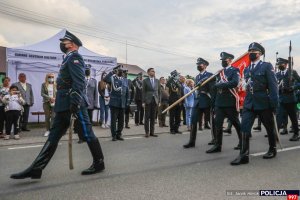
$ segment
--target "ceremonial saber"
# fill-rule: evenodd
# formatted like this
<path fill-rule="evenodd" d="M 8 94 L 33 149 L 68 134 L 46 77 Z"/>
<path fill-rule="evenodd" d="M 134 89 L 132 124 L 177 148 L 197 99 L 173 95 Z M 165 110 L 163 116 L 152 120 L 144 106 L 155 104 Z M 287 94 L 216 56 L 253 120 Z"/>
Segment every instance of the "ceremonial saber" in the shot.
<path fill-rule="evenodd" d="M 69 129 L 68 140 L 68 146 L 69 162 L 69 168 L 70 170 L 74 169 L 73 161 L 72 148 L 72 142 L 73 128 L 75 119 L 76 119 L 74 115 L 72 113 L 71 116 Z"/>
<path fill-rule="evenodd" d="M 283 149 L 279 136 L 279 134 L 278 130 L 276 117 L 274 113 L 271 115 L 273 115 L 273 119 L 275 128 L 276 136 L 277 136 L 277 140 L 281 149 Z"/>
<path fill-rule="evenodd" d="M 175 102 L 165 109 L 162 113 L 163 114 L 170 110 L 171 109 L 182 101 L 186 98 L 191 94 L 202 86 L 203 86 L 215 77 L 221 73 L 224 69 L 223 69 L 221 70 L 220 70 L 213 75 L 207 79 L 200 85 L 196 87 L 188 93 L 187 94 L 183 96 Z"/>

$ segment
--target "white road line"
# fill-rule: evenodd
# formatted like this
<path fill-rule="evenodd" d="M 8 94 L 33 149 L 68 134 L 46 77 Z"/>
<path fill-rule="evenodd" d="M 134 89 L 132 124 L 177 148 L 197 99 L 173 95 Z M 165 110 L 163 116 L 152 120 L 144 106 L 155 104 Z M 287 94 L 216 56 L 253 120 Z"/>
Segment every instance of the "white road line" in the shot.
<path fill-rule="evenodd" d="M 282 149 L 277 150 L 277 152 L 281 152 L 293 150 L 298 149 L 300 149 L 300 146 L 294 146 L 296 147 L 291 147 L 285 148 L 281 150 Z M 250 155 L 255 157 L 258 156 L 264 155 L 266 152 L 262 152 L 258 153 L 250 154 Z"/>
<path fill-rule="evenodd" d="M 128 140 L 133 139 L 137 139 L 144 138 L 146 137 L 140 137 L 142 136 L 138 137 L 124 137 L 124 139 Z"/>
<path fill-rule="evenodd" d="M 35 148 L 43 146 L 44 145 L 33 145 L 29 146 L 25 146 L 15 147 L 8 148 L 8 150 L 24 149 L 31 148 Z M 60 146 L 62 143 L 59 143 Z"/>

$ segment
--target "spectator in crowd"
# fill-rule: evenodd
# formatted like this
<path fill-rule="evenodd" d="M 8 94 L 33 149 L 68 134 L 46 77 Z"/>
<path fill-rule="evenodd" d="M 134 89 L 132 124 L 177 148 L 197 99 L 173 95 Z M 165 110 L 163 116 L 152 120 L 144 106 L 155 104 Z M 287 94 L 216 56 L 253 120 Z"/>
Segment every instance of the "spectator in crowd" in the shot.
<path fill-rule="evenodd" d="M 162 78 L 161 76 L 160 81 L 161 99 L 158 113 L 159 125 L 159 127 L 169 127 L 166 124 L 166 115 L 167 113 L 162 114 L 163 111 L 167 108 L 169 104 L 168 105 L 169 97 L 169 90 L 167 86 L 166 88 L 166 80 L 163 76 Z"/>
<path fill-rule="evenodd" d="M 144 115 L 144 108 L 142 106 L 142 102 L 143 96 L 142 98 L 143 79 L 143 75 L 141 71 L 136 78 L 137 79 L 133 80 L 133 84 L 135 88 L 135 96 L 134 98 L 136 106 L 137 106 L 135 114 L 135 123 L 137 126 L 140 125 L 144 125 L 143 121 Z"/>
<path fill-rule="evenodd" d="M 151 137 L 157 137 L 156 133 L 155 135 L 154 133 L 155 117 L 157 110 L 158 105 L 159 107 L 160 101 L 160 85 L 159 81 L 155 77 L 155 72 L 154 68 L 149 68 L 147 71 L 149 77 L 143 80 L 142 96 L 143 98 L 143 106 L 145 109 L 145 122 L 144 126 L 145 130 L 145 137 L 149 137 L 149 133 Z"/>
<path fill-rule="evenodd" d="M 109 128 L 108 120 L 109 112 L 110 91 L 110 85 L 104 81 L 105 78 L 107 74 L 105 73 L 107 72 L 103 72 L 101 76 L 101 79 L 98 84 L 99 99 L 100 109 L 100 126 L 102 126 L 102 128 Z"/>
<path fill-rule="evenodd" d="M 186 86 L 186 78 L 182 75 L 180 75 L 179 80 L 181 87 L 181 91 L 180 89 L 181 95 L 181 97 L 184 96 L 184 90 Z M 182 122 L 183 120 L 183 125 L 186 125 L 186 112 L 184 104 L 185 99 L 184 101 L 183 99 L 183 103 L 180 105 L 180 109 L 181 113 L 180 116 L 181 114 L 183 118 Z"/>
<path fill-rule="evenodd" d="M 191 120 L 192 110 L 194 103 L 194 93 L 192 93 L 185 99 L 184 106 L 186 114 L 186 123 L 188 131 L 192 130 L 191 129 Z M 186 85 L 184 89 L 184 95 L 185 95 L 191 91 L 194 87 L 194 81 L 191 79 L 187 79 L 186 81 Z"/>
<path fill-rule="evenodd" d="M 41 91 L 41 95 L 43 98 L 43 107 L 45 115 L 46 131 L 44 134 L 45 137 L 48 137 L 50 128 L 52 125 L 53 120 L 55 115 L 54 108 L 55 101 L 56 95 L 56 85 L 53 73 L 48 73 L 45 78 L 45 82 L 43 84 L 42 82 Z"/>
<path fill-rule="evenodd" d="M 30 110 L 30 107 L 33 106 L 34 102 L 34 97 L 33 93 L 32 86 L 31 84 L 27 83 L 26 79 L 26 75 L 24 73 L 20 73 L 18 77 L 19 81 L 19 82 L 14 83 L 13 85 L 17 86 L 25 103 L 23 106 L 24 111 L 21 116 L 20 124 L 19 128 L 20 127 L 22 131 L 30 131 L 27 127 L 29 114 Z"/>
<path fill-rule="evenodd" d="M 91 77 L 91 65 L 87 65 L 85 70 L 86 88 L 86 95 L 88 99 L 88 105 L 89 103 L 88 110 L 88 115 L 91 123 L 93 123 L 93 112 L 95 108 L 98 108 L 98 102 L 97 85 L 97 80 Z"/>
<path fill-rule="evenodd" d="M 128 70 L 124 70 L 124 81 L 127 86 L 129 90 L 129 102 L 126 107 L 125 110 L 125 128 L 129 129 L 130 128 L 129 125 L 129 116 L 131 112 L 131 110 L 130 105 L 133 100 L 134 96 L 134 88 L 133 84 L 131 80 L 127 78 L 128 76 Z"/>
<path fill-rule="evenodd" d="M 6 117 L 4 107 L 5 109 L 5 105 L 2 101 L 3 97 L 8 94 L 10 85 L 10 79 L 9 77 L 5 77 L 3 80 L 3 84 L 1 88 L 0 89 L 0 138 L 4 138 L 5 137 L 3 133 L 4 123 L 6 121 Z"/>
<path fill-rule="evenodd" d="M 18 92 L 18 87 L 13 85 L 14 86 L 11 86 L 9 90 L 9 94 L 5 95 L 2 101 L 5 105 L 6 125 L 5 123 L 6 134 L 4 139 L 7 140 L 11 139 L 10 138 L 10 134 L 12 129 L 12 125 L 14 125 L 14 139 L 18 140 L 20 137 L 18 133 L 18 122 L 21 114 L 21 110 L 24 108 L 22 106 L 25 102 L 22 97 L 19 91 Z"/>

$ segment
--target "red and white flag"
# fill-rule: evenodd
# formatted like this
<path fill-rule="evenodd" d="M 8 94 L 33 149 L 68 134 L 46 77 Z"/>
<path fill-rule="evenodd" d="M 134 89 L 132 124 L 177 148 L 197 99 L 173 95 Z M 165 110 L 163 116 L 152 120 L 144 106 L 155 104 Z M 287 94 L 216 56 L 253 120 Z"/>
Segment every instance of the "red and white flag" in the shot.
<path fill-rule="evenodd" d="M 249 53 L 247 52 L 245 53 L 234 61 L 231 65 L 234 67 L 239 68 L 240 72 L 241 80 L 240 78 L 240 83 L 238 87 L 239 103 L 239 108 L 242 109 L 243 107 L 244 101 L 246 94 L 245 87 L 244 73 L 244 69 L 250 65 Z"/>

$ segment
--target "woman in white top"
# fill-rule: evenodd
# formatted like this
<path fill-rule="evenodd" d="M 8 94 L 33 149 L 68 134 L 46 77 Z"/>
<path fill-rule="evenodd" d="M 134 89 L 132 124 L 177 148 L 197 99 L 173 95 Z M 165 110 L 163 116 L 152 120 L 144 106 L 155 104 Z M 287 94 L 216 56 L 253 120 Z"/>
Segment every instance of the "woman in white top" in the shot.
<path fill-rule="evenodd" d="M 45 78 L 45 81 L 46 82 L 42 83 L 41 90 L 41 95 L 43 98 L 43 107 L 45 115 L 46 129 L 46 131 L 44 135 L 46 137 L 48 137 L 50 128 L 52 124 L 55 115 L 54 111 L 54 107 L 56 95 L 56 85 L 53 73 L 48 73 Z"/>

